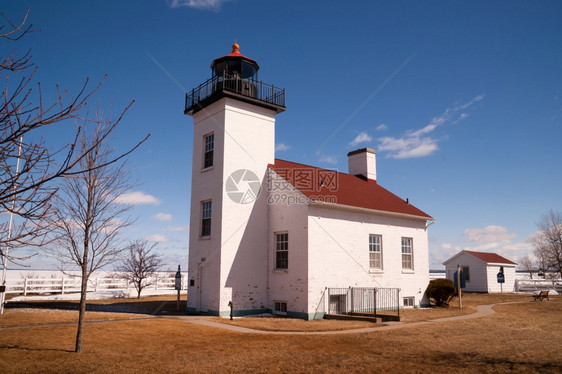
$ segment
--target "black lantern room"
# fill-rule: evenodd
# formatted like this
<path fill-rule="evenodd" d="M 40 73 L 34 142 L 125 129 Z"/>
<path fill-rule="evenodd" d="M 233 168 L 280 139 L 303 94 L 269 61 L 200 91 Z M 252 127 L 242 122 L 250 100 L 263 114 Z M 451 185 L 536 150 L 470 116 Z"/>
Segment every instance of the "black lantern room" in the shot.
<path fill-rule="evenodd" d="M 246 79 L 254 81 L 258 81 L 258 74 L 259 66 L 257 62 L 250 58 L 241 54 L 239 51 L 239 45 L 235 42 L 232 47 L 232 52 L 229 54 L 214 60 L 211 65 L 213 77 L 227 76 L 235 76 L 239 78 Z"/>
<path fill-rule="evenodd" d="M 187 92 L 184 113 L 191 116 L 217 101 L 225 97 L 249 103 L 273 110 L 279 113 L 285 111 L 285 90 L 275 86 L 258 81 L 258 71 L 260 67 L 256 61 L 240 53 L 238 44 L 234 43 L 230 54 L 216 59 L 211 63 L 212 78 Z"/>

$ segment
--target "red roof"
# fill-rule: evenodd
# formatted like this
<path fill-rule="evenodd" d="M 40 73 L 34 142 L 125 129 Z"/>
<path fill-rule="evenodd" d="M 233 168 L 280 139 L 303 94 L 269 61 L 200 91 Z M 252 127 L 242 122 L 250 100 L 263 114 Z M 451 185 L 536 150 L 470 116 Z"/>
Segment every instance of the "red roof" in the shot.
<path fill-rule="evenodd" d="M 470 254 L 488 263 L 499 263 L 512 264 L 516 265 L 516 263 L 509 260 L 495 253 L 480 252 L 472 251 L 465 250 L 465 252 Z"/>
<path fill-rule="evenodd" d="M 222 59 L 227 59 L 236 58 L 245 59 L 254 64 L 255 64 L 259 70 L 259 66 L 256 61 L 244 55 L 239 52 L 239 45 L 235 42 L 232 47 L 232 51 L 231 53 L 224 56 L 218 58 L 213 61 L 211 65 L 211 69 L 218 62 L 224 60 Z"/>
<path fill-rule="evenodd" d="M 341 205 L 415 216 L 427 219 L 432 219 L 432 217 L 392 193 L 379 185 L 373 180 L 366 180 L 356 176 L 331 170 L 319 168 L 307 165 L 276 159 L 274 164 L 268 166 L 284 179 L 313 201 L 326 202 Z"/>

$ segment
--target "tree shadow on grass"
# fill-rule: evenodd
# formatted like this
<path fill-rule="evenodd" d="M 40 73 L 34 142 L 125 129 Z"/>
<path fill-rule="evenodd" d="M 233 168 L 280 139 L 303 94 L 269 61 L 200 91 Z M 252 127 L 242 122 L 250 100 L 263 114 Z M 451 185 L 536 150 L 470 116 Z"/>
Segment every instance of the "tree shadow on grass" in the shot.
<path fill-rule="evenodd" d="M 0 350 L 17 350 L 35 352 L 42 352 L 46 351 L 57 352 L 74 353 L 74 350 L 63 349 L 47 348 L 34 348 L 24 347 L 16 345 L 0 345 Z"/>
<path fill-rule="evenodd" d="M 186 301 L 181 299 L 178 311 L 176 301 L 144 301 L 101 303 L 88 303 L 86 307 L 86 311 L 97 312 L 122 313 L 158 315 L 162 314 L 167 315 L 181 315 L 186 314 Z M 21 302 L 8 302 L 5 307 L 10 309 L 25 308 L 49 309 L 60 310 L 79 310 L 79 303 L 76 301 L 37 301 Z"/>
<path fill-rule="evenodd" d="M 477 367 L 503 371 L 504 370 L 510 371 L 519 370 L 534 372 L 562 372 L 562 366 L 556 362 L 536 362 L 529 359 L 528 361 L 514 360 L 504 357 L 498 357 L 486 356 L 481 354 L 468 352 L 462 353 L 446 353 L 438 354 L 435 361 L 440 363 L 447 362 L 449 368 L 465 369 Z"/>

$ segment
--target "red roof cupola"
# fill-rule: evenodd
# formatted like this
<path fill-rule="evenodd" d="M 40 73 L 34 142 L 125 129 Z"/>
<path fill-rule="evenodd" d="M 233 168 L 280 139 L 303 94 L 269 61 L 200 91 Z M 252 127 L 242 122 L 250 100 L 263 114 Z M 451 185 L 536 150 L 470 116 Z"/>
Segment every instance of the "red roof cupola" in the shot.
<path fill-rule="evenodd" d="M 259 69 L 258 63 L 254 60 L 240 53 L 238 44 L 234 43 L 232 46 L 232 52 L 222 57 L 216 59 L 212 62 L 211 67 L 213 73 L 213 77 L 225 75 L 227 76 L 235 75 L 243 79 L 248 79 L 257 81 L 257 72 Z"/>

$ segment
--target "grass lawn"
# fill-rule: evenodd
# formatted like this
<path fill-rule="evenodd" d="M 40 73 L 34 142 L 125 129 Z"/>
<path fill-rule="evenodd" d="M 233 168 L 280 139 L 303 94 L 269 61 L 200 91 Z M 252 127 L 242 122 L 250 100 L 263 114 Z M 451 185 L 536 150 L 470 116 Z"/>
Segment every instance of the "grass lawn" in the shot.
<path fill-rule="evenodd" d="M 468 294 L 463 299 L 464 310 L 459 310 L 455 301 L 450 309 L 411 309 L 402 311 L 405 317 L 404 329 L 331 335 L 291 335 L 245 334 L 192 324 L 182 320 L 154 317 L 148 314 L 114 313 L 119 307 L 138 308 L 145 313 L 150 313 L 157 309 L 173 311 L 176 305 L 173 296 L 135 300 L 112 300 L 96 302 L 103 311 L 86 313 L 89 320 L 112 320 L 86 325 L 82 354 L 73 353 L 76 326 L 71 324 L 38 326 L 45 323 L 71 322 L 77 318 L 77 311 L 39 308 L 8 308 L 0 318 L 0 369 L 1 373 L 46 372 L 86 373 L 91 372 L 123 373 L 134 372 L 229 372 L 273 373 L 334 372 L 413 372 L 442 373 L 454 371 L 465 373 L 500 372 L 562 373 L 562 296 L 552 296 L 550 301 L 533 302 L 530 295 L 502 295 Z M 210 320 L 269 330 L 308 331 L 335 330 L 376 326 L 368 322 L 330 321 L 305 321 L 276 318 L 244 318 L 231 321 L 209 317 Z M 520 300 L 517 304 L 495 306 L 496 314 L 487 317 L 450 322 L 417 324 L 408 327 L 408 322 L 418 322 L 473 312 L 476 305 Z M 30 328 L 8 328 L 30 324 L 38 325 Z M 144 319 L 125 320 L 132 317 Z"/>

